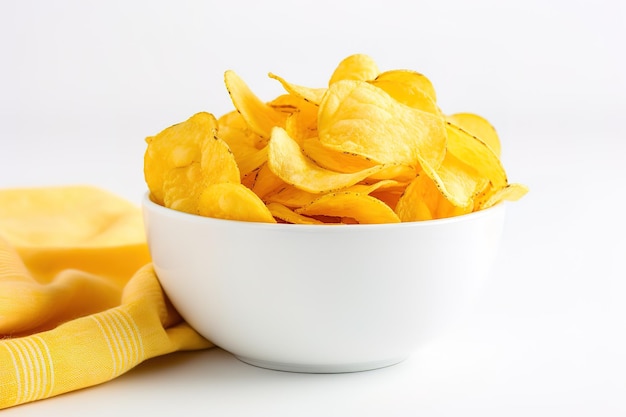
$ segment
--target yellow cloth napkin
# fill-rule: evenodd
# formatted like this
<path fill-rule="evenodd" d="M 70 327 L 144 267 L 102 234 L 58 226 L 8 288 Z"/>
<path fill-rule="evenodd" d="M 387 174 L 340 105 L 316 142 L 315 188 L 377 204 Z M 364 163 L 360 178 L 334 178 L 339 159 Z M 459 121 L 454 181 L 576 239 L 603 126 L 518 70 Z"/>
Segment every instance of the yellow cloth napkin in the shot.
<path fill-rule="evenodd" d="M 150 263 L 140 208 L 103 190 L 88 185 L 0 190 L 0 409 L 53 396 L 105 382 L 122 374 L 147 359 L 175 351 L 207 348 L 213 346 L 182 320 L 165 296 Z"/>

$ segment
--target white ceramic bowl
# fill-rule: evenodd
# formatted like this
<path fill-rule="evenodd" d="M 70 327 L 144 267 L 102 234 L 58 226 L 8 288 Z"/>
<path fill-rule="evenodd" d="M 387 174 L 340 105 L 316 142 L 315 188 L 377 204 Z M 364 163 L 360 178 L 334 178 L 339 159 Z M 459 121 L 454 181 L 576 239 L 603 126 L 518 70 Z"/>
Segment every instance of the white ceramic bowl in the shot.
<path fill-rule="evenodd" d="M 400 362 L 453 321 L 465 313 L 488 274 L 497 252 L 505 215 L 505 206 L 501 204 L 487 210 L 449 219 L 410 223 L 371 225 L 298 225 L 253 223 L 207 218 L 175 211 L 153 203 L 146 194 L 143 204 L 147 236 L 155 270 L 165 291 L 179 312 L 199 333 L 245 362 L 262 367 L 296 372 L 348 372 L 379 368 Z"/>

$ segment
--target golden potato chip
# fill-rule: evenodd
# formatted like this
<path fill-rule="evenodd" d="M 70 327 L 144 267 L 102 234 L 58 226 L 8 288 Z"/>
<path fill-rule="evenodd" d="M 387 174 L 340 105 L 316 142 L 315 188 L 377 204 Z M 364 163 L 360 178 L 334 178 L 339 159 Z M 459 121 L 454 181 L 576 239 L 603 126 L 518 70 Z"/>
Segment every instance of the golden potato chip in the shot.
<path fill-rule="evenodd" d="M 402 190 L 388 190 L 382 189 L 384 190 L 376 190 L 370 193 L 371 196 L 378 199 L 382 201 L 393 210 L 395 211 L 398 202 L 402 195 Z"/>
<path fill-rule="evenodd" d="M 471 204 L 472 200 L 470 196 L 466 205 L 460 206 L 453 204 L 441 191 L 432 179 L 423 173 L 415 178 L 409 185 L 399 199 L 395 207 L 395 211 L 403 222 L 412 221 L 417 221 L 444 218 L 471 212 L 473 207 Z M 460 185 L 456 186 L 463 187 L 462 180 Z"/>
<path fill-rule="evenodd" d="M 299 189 L 292 185 L 286 184 L 278 190 L 265 196 L 264 199 L 267 203 L 276 203 L 293 208 L 301 207 L 310 203 L 321 196 L 317 193 L 312 193 Z"/>
<path fill-rule="evenodd" d="M 207 139 L 202 143 L 201 152 L 202 152 L 200 164 L 207 184 L 227 182 L 240 183 L 240 172 L 236 161 L 234 155 L 225 141 L 224 141 L 216 135 Z"/>
<path fill-rule="evenodd" d="M 225 71 L 224 80 L 235 109 L 217 119 L 208 113 L 200 113 L 149 138 L 144 158 L 144 174 L 153 201 L 176 210 L 214 217 L 251 221 L 315 224 L 391 223 L 446 218 L 488 208 L 505 200 L 516 201 L 528 192 L 527 186 L 509 183 L 500 158 L 501 144 L 495 129 L 486 119 L 471 113 L 444 114 L 438 107 L 435 89 L 427 77 L 416 71 L 400 69 L 381 72 L 372 57 L 356 53 L 342 60 L 331 75 L 327 88 L 313 88 L 291 83 L 270 72 L 269 77 L 280 82 L 286 92 L 266 102 L 258 98 L 241 78 L 232 71 Z"/>
<path fill-rule="evenodd" d="M 318 132 L 321 143 L 326 146 L 339 151 L 357 154 L 382 164 L 392 164 L 407 165 L 415 168 L 419 165 L 430 173 L 438 168 L 446 154 L 446 131 L 445 122 L 442 117 L 406 106 L 398 102 L 383 90 L 366 82 L 352 81 L 338 81 L 330 86 L 320 106 L 318 117 Z"/>
<path fill-rule="evenodd" d="M 235 183 L 219 183 L 210 185 L 199 195 L 199 209 L 198 213 L 203 216 L 223 219 L 256 222 L 260 222 L 275 223 L 276 221 L 261 199 L 253 192 L 241 184 Z"/>
<path fill-rule="evenodd" d="M 238 145 L 240 141 L 245 143 L 248 146 L 252 146 L 258 149 L 261 149 L 267 145 L 269 138 L 264 138 L 250 130 L 244 118 L 236 109 L 221 116 L 217 121 L 218 127 L 218 134 L 232 149 Z"/>
<path fill-rule="evenodd" d="M 274 126 L 283 126 L 287 116 L 288 115 L 275 109 L 259 99 L 236 73 L 233 70 L 224 72 L 224 80 L 232 101 L 236 109 L 242 116 L 250 130 L 264 138 L 270 138 L 271 130 Z"/>
<path fill-rule="evenodd" d="M 322 144 L 317 136 L 298 141 L 304 154 L 318 165 L 323 168 L 338 172 L 351 173 L 363 170 L 378 165 L 371 160 L 365 157 L 359 155 L 346 152 L 341 152 L 327 147 Z"/>
<path fill-rule="evenodd" d="M 264 139 L 249 130 L 242 117 L 236 110 L 223 116 L 218 119 L 218 137 L 226 142 L 233 154 L 240 173 L 241 178 L 262 165 L 267 159 L 267 139 Z"/>
<path fill-rule="evenodd" d="M 318 107 L 294 96 L 291 96 L 297 109 L 298 110 L 289 115 L 285 123 L 285 129 L 291 137 L 300 143 L 305 139 L 310 138 L 317 137 L 317 117 Z"/>
<path fill-rule="evenodd" d="M 495 128 L 484 118 L 478 115 L 470 113 L 456 113 L 445 117 L 451 123 L 479 139 L 491 148 L 491 149 L 499 158 L 501 154 L 501 145 L 499 137 Z"/>
<path fill-rule="evenodd" d="M 430 81 L 423 75 L 414 71 L 402 70 L 395 70 L 380 74 L 377 78 L 370 83 L 382 89 L 399 102 L 406 105 L 420 110 L 439 115 L 440 111 L 436 103 L 436 98 L 434 89 Z"/>
<path fill-rule="evenodd" d="M 164 193 L 163 198 L 163 205 L 172 209 L 193 214 L 198 214 L 199 206 L 199 196 L 201 192 L 206 186 L 206 178 L 199 162 L 194 162 L 187 166 L 172 169 L 167 172 L 164 177 L 163 189 Z"/>
<path fill-rule="evenodd" d="M 474 196 L 488 183 L 488 180 L 480 176 L 473 167 L 469 166 L 448 152 L 446 155 L 442 164 L 434 173 L 430 175 L 441 193 L 455 206 L 460 207 L 467 207 L 472 205 Z"/>
<path fill-rule="evenodd" d="M 296 224 L 324 224 L 323 222 L 316 219 L 310 217 L 304 216 L 295 212 L 289 208 L 279 203 L 270 203 L 266 205 L 274 217 L 283 221 L 287 223 Z"/>
<path fill-rule="evenodd" d="M 433 219 L 433 215 L 430 209 L 437 205 L 438 194 L 432 192 L 432 180 L 424 174 L 415 177 L 407 187 L 395 206 L 395 211 L 399 218 L 403 222 L 408 222 Z"/>
<path fill-rule="evenodd" d="M 272 172 L 286 183 L 312 193 L 324 193 L 353 185 L 382 169 L 384 165 L 379 165 L 352 173 L 341 173 L 325 169 L 320 167 L 304 155 L 297 143 L 287 133 L 284 129 L 278 127 L 273 130 L 269 145 L 268 165 Z"/>
<path fill-rule="evenodd" d="M 507 179 L 505 171 L 498 156 L 493 151 L 491 148 L 481 141 L 453 124 L 446 123 L 447 137 L 447 148 L 448 152 L 473 169 L 480 176 L 489 180 L 495 188 L 505 187 L 507 183 Z"/>
<path fill-rule="evenodd" d="M 263 165 L 262 166 L 244 175 L 241 180 L 241 184 L 245 186 L 250 189 L 252 189 L 255 183 L 260 170 Z"/>
<path fill-rule="evenodd" d="M 418 72 L 410 70 L 389 70 L 391 71 L 386 71 L 378 75 L 371 83 L 376 84 L 382 82 L 392 82 L 405 85 L 409 89 L 413 91 L 419 90 L 430 99 L 433 103 L 437 102 L 436 92 L 432 83 L 426 76 Z"/>
<path fill-rule="evenodd" d="M 361 54 L 354 54 L 343 59 L 339 64 L 333 73 L 329 81 L 329 86 L 339 81 L 346 80 L 368 81 L 376 78 L 380 72 L 375 61 L 367 55 Z"/>
<path fill-rule="evenodd" d="M 395 180 L 399 182 L 403 182 L 407 183 L 411 181 L 417 174 L 416 168 L 411 166 L 399 164 L 389 164 L 383 169 L 379 172 L 373 174 L 367 179 L 378 180 Z"/>
<path fill-rule="evenodd" d="M 159 204 L 164 204 L 164 180 L 170 171 L 179 168 L 183 168 L 201 160 L 201 149 L 203 142 L 214 136 L 217 125 L 215 118 L 209 113 L 202 112 L 194 115 L 184 122 L 168 127 L 155 136 L 146 138 L 147 148 L 144 157 L 144 176 L 153 200 Z"/>
<path fill-rule="evenodd" d="M 326 88 L 311 88 L 293 84 L 287 82 L 283 78 L 272 73 L 269 73 L 269 77 L 275 79 L 280 82 L 285 90 L 291 95 L 296 96 L 312 104 L 319 105 L 323 96 L 326 91 Z"/>
<path fill-rule="evenodd" d="M 505 187 L 499 189 L 492 193 L 485 201 L 481 203 L 478 209 L 485 209 L 493 206 L 505 200 L 510 201 L 516 201 L 523 197 L 528 191 L 528 187 L 524 185 L 520 184 L 510 184 Z"/>
<path fill-rule="evenodd" d="M 163 204 L 167 207 L 194 214 L 198 214 L 199 206 L 199 195 L 205 187 L 211 184 L 224 182 L 239 183 L 240 179 L 239 171 L 234 157 L 226 143 L 215 135 L 202 141 L 200 152 L 200 161 L 193 161 L 186 165 L 171 169 L 165 173 L 163 180 Z M 190 157 L 181 153 L 179 162 L 184 161 Z M 181 148 L 174 148 L 176 152 Z"/>
<path fill-rule="evenodd" d="M 474 210 L 472 205 L 464 206 L 465 207 L 456 206 L 447 199 L 445 197 L 441 196 L 438 201 L 438 204 L 435 211 L 433 213 L 433 218 L 440 219 L 452 217 L 470 213 Z"/>
<path fill-rule="evenodd" d="M 408 185 L 394 180 L 382 180 L 371 183 L 360 183 L 346 188 L 345 191 L 355 192 L 361 194 L 370 194 L 378 190 L 402 190 Z"/>
<path fill-rule="evenodd" d="M 285 182 L 281 178 L 274 174 L 267 163 L 264 163 L 259 169 L 254 180 L 254 182 L 249 188 L 258 196 L 263 199 L 267 195 L 276 191 L 286 186 Z"/>
<path fill-rule="evenodd" d="M 308 216 L 317 215 L 331 216 L 352 218 L 361 224 L 394 223 L 400 222 L 400 220 L 394 211 L 382 201 L 368 195 L 353 192 L 341 191 L 326 194 L 307 205 L 295 210 L 297 213 Z"/>

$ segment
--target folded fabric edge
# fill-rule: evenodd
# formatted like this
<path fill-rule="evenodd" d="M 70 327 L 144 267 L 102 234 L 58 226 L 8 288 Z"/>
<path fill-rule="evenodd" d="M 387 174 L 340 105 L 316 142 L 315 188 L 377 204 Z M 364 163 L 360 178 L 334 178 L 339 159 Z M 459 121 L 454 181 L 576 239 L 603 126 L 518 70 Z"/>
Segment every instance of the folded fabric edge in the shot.
<path fill-rule="evenodd" d="M 152 268 L 149 264 L 137 271 L 129 283 L 130 288 L 134 288 L 133 295 L 125 295 L 122 305 L 99 313 L 79 318 L 63 324 L 52 330 L 20 338 L 0 340 L 0 362 L 4 365 L 0 377 L 0 409 L 47 398 L 106 382 L 123 374 L 148 359 L 176 351 L 205 349 L 214 346 L 176 315 L 176 311 L 168 307 L 167 298 L 162 291 Z M 137 295 L 140 289 L 146 290 L 146 296 Z"/>

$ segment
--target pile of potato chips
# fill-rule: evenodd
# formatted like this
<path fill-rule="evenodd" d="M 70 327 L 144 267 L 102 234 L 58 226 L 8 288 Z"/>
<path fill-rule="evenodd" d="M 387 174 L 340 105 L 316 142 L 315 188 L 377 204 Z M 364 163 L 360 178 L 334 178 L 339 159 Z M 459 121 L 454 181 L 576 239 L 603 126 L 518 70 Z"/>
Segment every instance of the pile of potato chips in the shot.
<path fill-rule="evenodd" d="M 176 210 L 204 216 L 245 221 L 308 224 L 394 223 L 437 219 L 460 215 L 490 207 L 504 200 L 517 200 L 528 191 L 522 184 L 509 184 L 500 159 L 500 141 L 493 127 L 482 117 L 468 113 L 446 115 L 438 108 L 434 87 L 425 75 L 409 70 L 379 71 L 376 63 L 367 55 L 357 54 L 343 60 L 331 76 L 327 88 L 311 88 L 291 83 L 274 74 L 268 75 L 281 83 L 286 93 L 267 103 L 258 98 L 234 71 L 225 72 L 225 84 L 236 109 L 216 119 L 212 114 L 202 112 L 147 139 L 144 167 L 145 178 L 154 202 Z"/>

